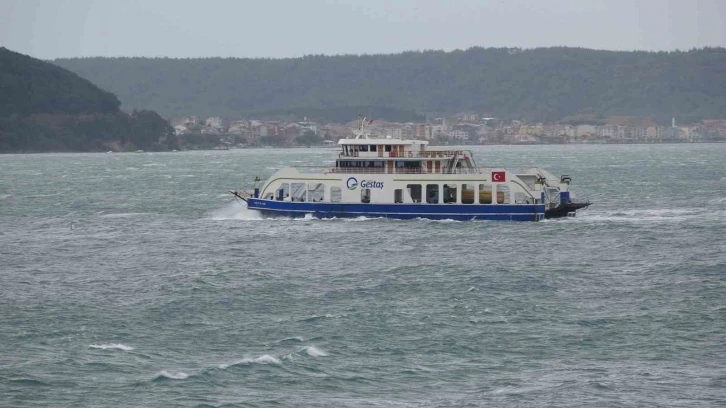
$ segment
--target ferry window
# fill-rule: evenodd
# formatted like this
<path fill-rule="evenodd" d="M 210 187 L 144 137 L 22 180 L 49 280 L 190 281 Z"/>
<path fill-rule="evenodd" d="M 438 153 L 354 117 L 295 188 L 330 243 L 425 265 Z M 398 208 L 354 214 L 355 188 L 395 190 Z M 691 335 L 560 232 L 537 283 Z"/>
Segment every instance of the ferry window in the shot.
<path fill-rule="evenodd" d="M 510 191 L 509 186 L 508 186 L 504 184 L 498 184 L 496 189 L 497 191 L 497 203 L 500 204 L 510 204 Z"/>
<path fill-rule="evenodd" d="M 514 200 L 515 204 L 528 204 L 533 203 L 533 200 L 531 200 L 529 195 L 523 192 L 518 192 L 514 193 Z"/>
<path fill-rule="evenodd" d="M 403 190 L 401 189 L 395 189 L 394 192 L 394 203 L 403 203 Z"/>
<path fill-rule="evenodd" d="M 399 172 L 414 173 L 420 172 L 421 166 L 421 161 L 405 161 L 395 161 L 394 165 Z"/>
<path fill-rule="evenodd" d="M 385 145 L 384 148 L 385 148 L 385 152 L 391 152 L 392 149 L 390 148 L 393 146 L 389 145 Z"/>
<path fill-rule="evenodd" d="M 484 184 L 479 184 L 479 204 L 492 204 L 492 185 L 488 183 Z"/>
<path fill-rule="evenodd" d="M 407 187 L 409 194 L 411 198 L 414 203 L 420 203 L 422 199 L 422 186 L 419 184 L 408 184 Z"/>
<path fill-rule="evenodd" d="M 362 188 L 361 191 L 361 202 L 364 203 L 370 203 L 371 199 L 371 192 L 369 188 Z"/>
<path fill-rule="evenodd" d="M 314 202 L 322 202 L 324 198 L 324 194 L 325 186 L 323 183 L 308 183 L 308 200 Z"/>
<path fill-rule="evenodd" d="M 371 145 L 370 148 L 370 152 L 375 152 L 377 151 L 376 146 L 377 145 Z"/>
<path fill-rule="evenodd" d="M 457 185 L 455 184 L 444 184 L 443 187 L 443 202 L 446 203 L 456 203 L 457 201 Z"/>
<path fill-rule="evenodd" d="M 473 204 L 474 202 L 474 185 L 472 184 L 462 184 L 461 195 L 461 203 L 464 204 Z"/>
<path fill-rule="evenodd" d="M 307 191 L 305 183 L 291 183 L 291 191 L 290 195 L 291 197 L 291 201 L 306 201 L 306 195 Z"/>
<path fill-rule="evenodd" d="M 437 184 L 428 184 L 426 187 L 426 191 L 427 203 L 432 204 L 438 204 L 439 200 L 439 185 Z"/>
<path fill-rule="evenodd" d="M 339 187 L 331 187 L 330 192 L 330 201 L 333 202 L 340 202 L 341 200 L 341 188 Z"/>
<path fill-rule="evenodd" d="M 363 152 L 367 152 L 368 150 L 368 145 L 360 145 L 359 150 L 359 151 Z"/>
<path fill-rule="evenodd" d="M 284 199 L 289 197 L 290 190 L 289 183 L 284 183 L 282 184 L 281 184 L 277 191 L 276 195 L 276 199 L 280 201 L 284 200 Z"/>

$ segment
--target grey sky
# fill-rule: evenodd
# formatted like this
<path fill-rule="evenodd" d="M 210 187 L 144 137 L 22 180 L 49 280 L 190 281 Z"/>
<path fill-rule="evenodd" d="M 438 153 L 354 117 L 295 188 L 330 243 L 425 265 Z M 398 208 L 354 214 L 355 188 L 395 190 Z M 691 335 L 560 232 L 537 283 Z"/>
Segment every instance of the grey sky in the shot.
<path fill-rule="evenodd" d="M 407 50 L 440 49 L 449 50 L 480 46 L 533 47 L 562 45 L 615 50 L 669 50 L 708 46 L 726 46 L 726 31 L 721 25 L 726 19 L 726 0 L 387 0 L 229 0 L 185 1 L 181 0 L 0 0 L 0 45 L 40 58 L 91 56 L 248 57 L 284 57 L 318 54 L 392 53 Z"/>

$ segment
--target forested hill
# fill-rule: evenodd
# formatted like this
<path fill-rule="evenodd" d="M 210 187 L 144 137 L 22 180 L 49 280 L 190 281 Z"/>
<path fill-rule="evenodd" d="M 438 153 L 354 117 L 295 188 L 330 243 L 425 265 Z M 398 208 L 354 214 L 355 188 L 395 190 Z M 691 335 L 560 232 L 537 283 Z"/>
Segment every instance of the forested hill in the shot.
<path fill-rule="evenodd" d="M 0 47 L 0 152 L 88 151 L 127 150 L 147 149 L 152 150 L 165 150 L 179 147 L 169 123 L 153 111 L 136 111 L 129 115 L 119 110 L 121 103 L 115 95 L 99 88 L 89 81 L 72 72 L 49 63 Z"/>
<path fill-rule="evenodd" d="M 7 116 L 13 114 L 59 113 L 78 114 L 101 113 L 110 113 L 118 111 L 121 104 L 116 96 L 95 86 L 89 81 L 65 69 L 60 69 L 55 65 L 0 47 L 0 106 L 0 116 Z"/>
<path fill-rule="evenodd" d="M 496 48 L 472 48 L 465 51 L 444 52 L 440 51 L 408 52 L 389 55 L 310 56 L 286 59 L 239 59 L 99 58 L 59 59 L 54 62 L 118 94 L 125 108 L 154 109 L 165 115 L 217 115 L 231 118 L 267 111 L 293 111 L 297 109 L 322 109 L 363 106 L 384 107 L 438 114 L 472 111 L 489 115 L 534 120 L 555 120 L 579 114 L 671 117 L 675 116 L 726 117 L 726 48 L 711 48 L 672 52 L 636 52 L 604 51 L 574 48 L 543 48 L 527 50 Z"/>

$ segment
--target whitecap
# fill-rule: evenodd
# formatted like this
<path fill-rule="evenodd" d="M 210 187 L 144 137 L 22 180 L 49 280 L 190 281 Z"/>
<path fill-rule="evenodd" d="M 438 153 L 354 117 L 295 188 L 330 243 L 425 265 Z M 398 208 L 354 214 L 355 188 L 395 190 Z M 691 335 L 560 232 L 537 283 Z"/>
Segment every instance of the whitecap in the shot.
<path fill-rule="evenodd" d="M 377 218 L 371 218 L 364 216 L 358 216 L 360 217 L 350 218 L 346 218 L 345 220 L 349 222 L 356 222 L 367 221 L 372 220 Z"/>
<path fill-rule="evenodd" d="M 245 358 L 236 361 L 230 364 L 223 364 L 219 365 L 219 369 L 227 369 L 227 368 L 239 365 L 264 364 L 271 364 L 280 365 L 282 361 L 272 356 L 266 354 L 256 358 Z"/>
<path fill-rule="evenodd" d="M 112 344 L 99 344 L 101 345 L 93 344 L 88 347 L 91 348 L 107 350 L 115 350 L 130 351 L 134 349 L 134 348 L 126 345 L 114 343 L 110 343 Z"/>
<path fill-rule="evenodd" d="M 319 219 L 317 218 L 312 214 L 314 213 L 305 213 L 303 217 L 296 217 L 292 218 L 286 217 L 278 217 L 275 219 L 286 219 L 298 222 L 301 221 L 306 221 L 315 220 Z"/>
<path fill-rule="evenodd" d="M 177 380 L 182 380 L 188 378 L 189 375 L 183 372 L 172 373 L 165 370 L 162 370 L 155 375 L 152 380 L 159 380 L 157 379 L 165 378 Z"/>
<path fill-rule="evenodd" d="M 290 353 L 288 354 L 284 355 L 280 358 L 283 360 L 295 361 L 295 356 L 293 354 L 295 353 Z"/>
<path fill-rule="evenodd" d="M 316 357 L 320 357 L 329 356 L 327 355 L 329 354 L 322 350 L 317 348 L 314 346 L 309 346 L 304 348 L 304 349 L 309 356 Z"/>
<path fill-rule="evenodd" d="M 297 336 L 293 337 L 288 337 L 278 341 L 278 343 L 289 342 L 302 342 L 305 340 L 301 337 Z"/>
<path fill-rule="evenodd" d="M 247 209 L 246 205 L 241 205 L 237 202 L 233 202 L 224 207 L 213 211 L 210 213 L 210 219 L 214 221 L 239 220 L 263 220 L 265 219 L 259 211 Z"/>
<path fill-rule="evenodd" d="M 657 208 L 644 210 L 627 210 L 594 212 L 586 212 L 571 220 L 573 221 L 586 222 L 614 222 L 637 223 L 670 222 L 678 222 L 695 218 L 702 216 L 701 210 L 687 209 L 658 209 Z"/>

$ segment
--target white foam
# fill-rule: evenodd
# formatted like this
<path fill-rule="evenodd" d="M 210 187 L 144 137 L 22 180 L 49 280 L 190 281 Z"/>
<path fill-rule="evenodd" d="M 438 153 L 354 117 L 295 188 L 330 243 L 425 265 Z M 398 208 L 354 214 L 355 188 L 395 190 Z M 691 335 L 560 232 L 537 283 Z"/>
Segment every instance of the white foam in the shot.
<path fill-rule="evenodd" d="M 281 361 L 273 356 L 267 355 L 263 355 L 256 358 L 244 358 L 240 360 L 234 362 L 230 364 L 223 364 L 219 365 L 219 368 L 224 369 L 235 366 L 239 365 L 262 364 L 271 364 L 280 365 Z"/>
<path fill-rule="evenodd" d="M 416 221 L 422 221 L 434 223 L 458 223 L 462 222 L 462 221 L 451 219 L 431 219 L 420 217 L 415 218 Z"/>
<path fill-rule="evenodd" d="M 304 349 L 308 355 L 312 356 L 313 357 L 321 357 L 328 356 L 328 353 L 315 347 L 316 346 L 309 346 Z"/>
<path fill-rule="evenodd" d="M 183 372 L 172 373 L 165 370 L 163 370 L 156 374 L 153 378 L 153 379 L 157 379 L 163 377 L 176 380 L 182 380 L 188 378 L 189 375 Z"/>
<path fill-rule="evenodd" d="M 280 360 L 272 356 L 268 355 L 264 355 L 254 359 L 255 364 L 256 363 L 263 364 L 281 364 Z"/>
<path fill-rule="evenodd" d="M 645 210 L 630 210 L 610 211 L 596 212 L 592 211 L 584 212 L 573 219 L 582 222 L 615 222 L 638 223 L 663 222 L 677 222 L 700 217 L 704 214 L 698 210 L 690 209 L 649 209 Z"/>
<path fill-rule="evenodd" d="M 107 350 L 115 350 L 130 351 L 134 349 L 133 347 L 128 346 L 121 344 L 112 343 L 110 344 L 99 344 L 101 345 L 93 344 L 88 347 L 91 348 Z"/>
<path fill-rule="evenodd" d="M 364 216 L 358 216 L 360 217 L 350 218 L 345 218 L 345 221 L 350 222 L 358 222 L 374 220 L 376 219 L 380 219 L 380 217 L 378 218 L 371 218 Z"/>
<path fill-rule="evenodd" d="M 220 209 L 211 212 L 210 219 L 215 221 L 236 220 L 263 220 L 265 219 L 259 211 L 248 209 L 246 205 L 242 205 L 238 202 L 233 202 Z"/>
<path fill-rule="evenodd" d="M 283 360 L 285 360 L 294 361 L 295 359 L 293 353 L 289 353 L 289 354 L 284 355 L 280 358 Z"/>

